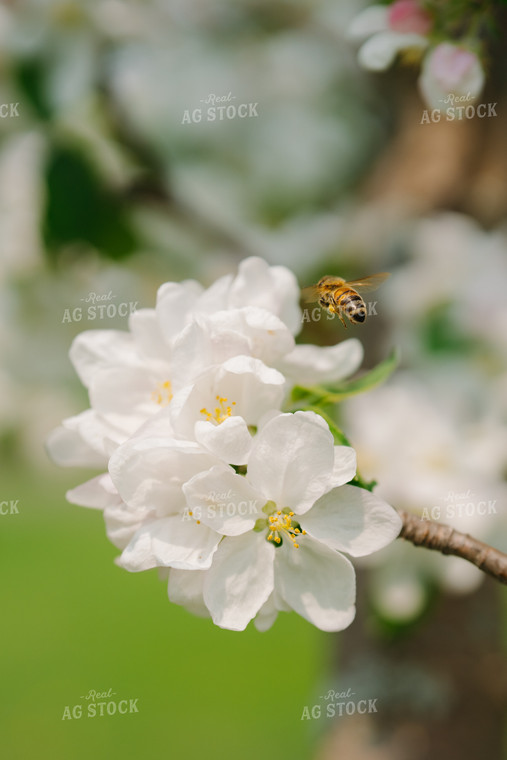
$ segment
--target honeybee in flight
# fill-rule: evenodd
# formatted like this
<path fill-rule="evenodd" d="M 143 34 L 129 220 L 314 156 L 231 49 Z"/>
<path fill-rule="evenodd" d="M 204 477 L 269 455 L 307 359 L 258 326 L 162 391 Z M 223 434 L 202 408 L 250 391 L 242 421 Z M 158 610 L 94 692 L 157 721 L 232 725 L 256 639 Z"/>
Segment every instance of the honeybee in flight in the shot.
<path fill-rule="evenodd" d="M 352 281 L 346 281 L 342 278 L 331 275 L 323 276 L 316 285 L 303 289 L 302 293 L 303 301 L 312 302 L 318 301 L 319 305 L 333 315 L 337 314 L 344 327 L 348 327 L 343 317 L 343 312 L 352 324 L 361 324 L 366 320 L 367 312 L 366 304 L 358 291 L 366 292 L 374 290 L 388 277 L 390 273 L 383 272 Z"/>

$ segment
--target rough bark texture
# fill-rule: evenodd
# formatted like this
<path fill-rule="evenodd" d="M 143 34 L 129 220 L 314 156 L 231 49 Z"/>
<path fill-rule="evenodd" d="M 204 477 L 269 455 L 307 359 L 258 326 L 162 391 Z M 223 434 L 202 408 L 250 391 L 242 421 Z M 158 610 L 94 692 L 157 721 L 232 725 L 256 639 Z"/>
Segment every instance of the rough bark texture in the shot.
<path fill-rule="evenodd" d="M 455 530 L 447 525 L 429 520 L 424 520 L 417 516 L 403 510 L 398 510 L 404 524 L 399 535 L 416 546 L 439 551 L 444 554 L 460 557 L 470 562 L 486 573 L 502 583 L 507 584 L 507 555 L 469 535 Z"/>

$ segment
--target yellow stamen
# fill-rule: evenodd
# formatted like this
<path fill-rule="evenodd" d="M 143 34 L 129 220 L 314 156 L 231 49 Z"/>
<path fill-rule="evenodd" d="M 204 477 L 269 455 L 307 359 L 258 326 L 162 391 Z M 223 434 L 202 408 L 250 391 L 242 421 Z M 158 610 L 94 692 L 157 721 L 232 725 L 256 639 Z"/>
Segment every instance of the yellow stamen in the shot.
<path fill-rule="evenodd" d="M 236 402 L 233 402 L 229 405 L 225 406 L 228 400 L 228 399 L 217 394 L 216 399 L 219 405 L 215 408 L 213 412 L 209 412 L 205 407 L 200 410 L 200 413 L 203 414 L 208 422 L 212 422 L 216 424 L 221 424 L 226 419 L 232 416 L 232 407 L 236 405 Z"/>
<path fill-rule="evenodd" d="M 156 403 L 162 406 L 167 406 L 173 398 L 172 387 L 171 383 L 168 379 L 167 381 L 158 383 L 156 388 L 151 395 L 151 399 Z"/>
<path fill-rule="evenodd" d="M 298 526 L 298 523 L 292 519 L 294 512 L 284 513 L 280 509 L 268 516 L 268 528 L 270 532 L 267 537 L 268 542 L 274 540 L 276 544 L 281 544 L 283 535 L 287 536 L 292 542 L 293 548 L 299 548 L 301 544 L 297 543 L 296 538 L 307 533 Z"/>

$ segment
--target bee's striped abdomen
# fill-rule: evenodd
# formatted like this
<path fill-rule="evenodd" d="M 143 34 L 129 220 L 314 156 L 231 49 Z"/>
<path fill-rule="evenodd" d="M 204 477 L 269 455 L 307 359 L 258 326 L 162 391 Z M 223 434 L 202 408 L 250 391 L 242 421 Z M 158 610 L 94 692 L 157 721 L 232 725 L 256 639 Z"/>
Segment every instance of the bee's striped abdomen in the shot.
<path fill-rule="evenodd" d="M 336 304 L 339 309 L 345 312 L 350 322 L 354 324 L 363 323 L 366 318 L 366 306 L 362 297 L 354 290 L 348 287 L 343 287 L 336 290 L 334 294 L 334 299 Z"/>

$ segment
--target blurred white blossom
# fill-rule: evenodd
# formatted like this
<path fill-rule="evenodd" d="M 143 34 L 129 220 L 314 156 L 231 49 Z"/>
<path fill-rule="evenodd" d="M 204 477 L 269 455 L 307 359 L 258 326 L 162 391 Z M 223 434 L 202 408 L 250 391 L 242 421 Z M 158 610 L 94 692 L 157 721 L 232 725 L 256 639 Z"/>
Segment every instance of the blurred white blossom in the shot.
<path fill-rule="evenodd" d="M 503 477 L 506 462 L 507 428 L 505 421 L 479 417 L 470 390 L 455 374 L 438 372 L 433 378 L 430 372 L 417 376 L 406 370 L 383 387 L 349 401 L 345 405 L 346 430 L 358 456 L 358 466 L 363 476 L 377 478 L 376 494 L 395 506 L 417 514 L 424 519 L 435 519 L 479 538 L 503 550 L 507 549 L 507 518 L 504 511 L 507 487 Z M 414 548 L 407 544 L 397 542 L 374 557 L 375 571 L 370 577 L 376 605 L 391 618 L 410 619 L 420 612 L 426 600 L 430 582 L 454 593 L 469 592 L 477 587 L 485 575 L 464 560 Z"/>
<path fill-rule="evenodd" d="M 358 55 L 360 64 L 369 70 L 380 71 L 387 69 L 394 61 L 399 52 L 411 49 L 425 49 L 429 43 L 426 35 L 430 31 L 432 24 L 431 18 L 420 3 L 415 0 L 398 0 L 390 5 L 373 5 L 363 10 L 352 22 L 349 28 L 349 36 L 354 39 L 370 38 L 361 45 Z"/>

